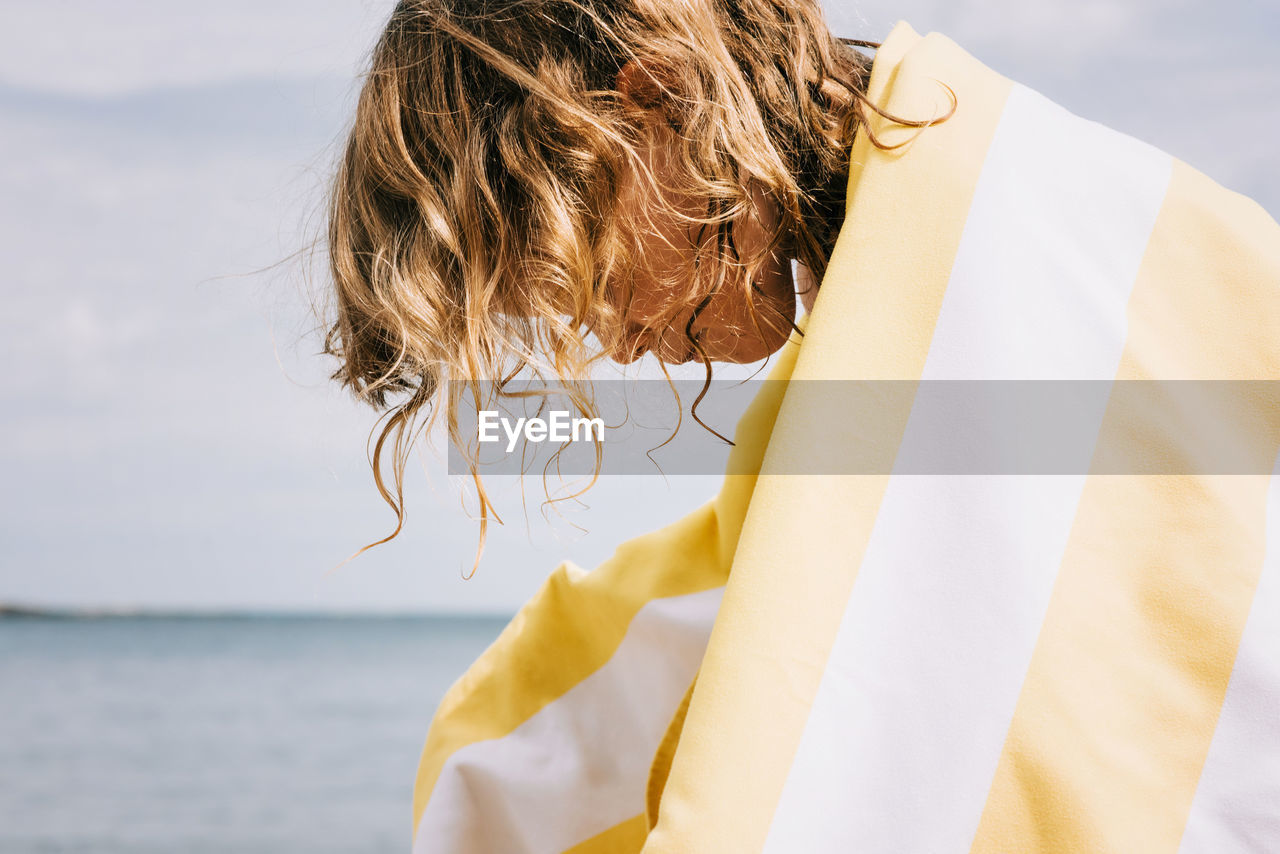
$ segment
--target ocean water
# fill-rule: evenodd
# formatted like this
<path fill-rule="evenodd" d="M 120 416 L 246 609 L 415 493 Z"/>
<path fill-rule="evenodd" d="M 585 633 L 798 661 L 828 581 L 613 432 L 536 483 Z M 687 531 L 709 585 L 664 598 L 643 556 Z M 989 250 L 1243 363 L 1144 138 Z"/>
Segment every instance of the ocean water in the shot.
<path fill-rule="evenodd" d="M 0 617 L 0 853 L 77 852 L 84 854 L 314 852 L 408 852 L 410 845 L 412 784 L 430 717 L 444 691 L 499 633 L 505 621 L 492 618 L 360 618 L 244 617 L 59 619 Z"/>

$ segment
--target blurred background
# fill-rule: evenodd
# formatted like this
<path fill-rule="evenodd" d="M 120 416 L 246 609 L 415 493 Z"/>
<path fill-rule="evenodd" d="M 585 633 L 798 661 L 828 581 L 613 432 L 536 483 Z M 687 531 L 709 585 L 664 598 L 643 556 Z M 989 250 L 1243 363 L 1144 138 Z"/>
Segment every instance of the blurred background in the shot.
<path fill-rule="evenodd" d="M 594 567 L 626 539 L 673 521 L 715 494 L 717 477 L 614 477 L 594 487 L 581 507 L 544 519 L 539 484 L 501 484 L 507 526 L 492 526 L 483 563 L 469 580 L 478 529 L 438 446 L 425 445 L 407 472 L 407 525 L 400 537 L 338 567 L 349 554 L 392 531 L 396 519 L 375 491 L 365 446 L 377 416 L 332 386 L 310 295 L 324 291 L 322 264 L 308 283 L 302 250 L 322 225 L 319 202 L 356 96 L 362 64 L 393 4 L 384 0 L 230 0 L 214 4 L 126 0 L 0 1 L 0 249 L 4 260 L 0 317 L 0 442 L 5 486 L 0 502 L 0 852 L 407 851 L 413 773 L 436 701 L 561 560 Z M 984 63 L 1082 115 L 1153 143 L 1278 214 L 1280 197 L 1274 142 L 1280 135 L 1280 8 L 1239 0 L 1209 6 L 1176 0 L 887 0 L 826 3 L 836 34 L 880 41 L 898 19 L 947 34 Z"/>

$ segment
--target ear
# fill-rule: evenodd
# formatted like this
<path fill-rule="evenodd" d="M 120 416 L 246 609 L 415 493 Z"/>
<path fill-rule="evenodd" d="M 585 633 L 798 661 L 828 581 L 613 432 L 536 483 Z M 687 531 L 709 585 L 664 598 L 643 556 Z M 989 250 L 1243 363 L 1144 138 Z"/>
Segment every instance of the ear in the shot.
<path fill-rule="evenodd" d="M 648 109 L 658 108 L 663 101 L 664 87 L 668 86 L 669 76 L 665 68 L 631 58 L 622 67 L 616 76 L 615 87 L 618 92 L 641 108 Z"/>

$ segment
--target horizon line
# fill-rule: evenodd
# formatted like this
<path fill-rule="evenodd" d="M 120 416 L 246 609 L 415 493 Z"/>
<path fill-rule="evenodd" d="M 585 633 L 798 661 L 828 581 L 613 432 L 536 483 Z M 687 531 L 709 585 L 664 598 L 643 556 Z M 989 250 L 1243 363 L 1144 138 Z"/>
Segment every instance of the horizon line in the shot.
<path fill-rule="evenodd" d="M 183 606 L 107 605 L 103 606 L 59 605 L 0 600 L 0 619 L 18 618 L 39 619 L 313 619 L 401 619 L 510 620 L 515 612 L 495 611 L 390 610 L 373 610 L 303 609 L 283 607 L 263 607 L 237 606 L 210 608 Z"/>

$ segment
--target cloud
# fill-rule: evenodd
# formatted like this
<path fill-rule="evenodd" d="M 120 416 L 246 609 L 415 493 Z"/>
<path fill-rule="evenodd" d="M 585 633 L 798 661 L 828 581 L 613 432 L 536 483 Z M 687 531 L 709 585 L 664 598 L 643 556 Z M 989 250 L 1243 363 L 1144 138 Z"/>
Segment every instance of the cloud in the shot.
<path fill-rule="evenodd" d="M 624 539 L 672 520 L 712 495 L 716 480 L 629 479 L 588 492 L 591 509 L 571 517 L 591 531 L 581 540 L 565 521 L 551 535 L 538 517 L 539 486 L 529 484 L 531 533 L 526 532 L 517 496 L 509 496 L 509 527 L 496 530 L 477 581 L 462 582 L 477 536 L 438 460 L 427 478 L 416 461 L 408 467 L 408 531 L 328 577 L 323 573 L 360 546 L 390 532 L 395 520 L 375 492 L 364 448 L 375 417 L 331 387 L 293 267 L 249 275 L 298 248 L 350 110 L 355 70 L 389 10 L 390 2 L 339 3 L 325 0 L 199 4 L 27 0 L 8 4 L 0 47 L 0 249 L 6 260 L 0 321 L 0 449 L 8 488 L 0 502 L 0 596 L 78 602 L 512 609 L 563 556 L 593 567 Z M 1185 3 L 873 2 L 829 6 L 840 34 L 879 39 L 898 18 L 949 35 L 982 61 L 1082 114 L 1154 143 L 1276 211 L 1280 206 L 1273 147 L 1280 130 L 1280 69 L 1271 48 L 1279 12 L 1239 1 L 1203 13 Z M 697 377 L 698 365 L 674 373 Z"/>
<path fill-rule="evenodd" d="M 303 78 L 352 74 L 394 5 L 390 0 L 275 0 L 269 4 L 250 0 L 225 0 L 215 3 L 175 3 L 164 0 L 114 0 L 108 4 L 91 0 L 10 0 L 6 5 L 7 26 L 0 28 L 0 81 L 41 91 L 104 95 L 161 87 L 195 86 L 244 78 Z"/>

